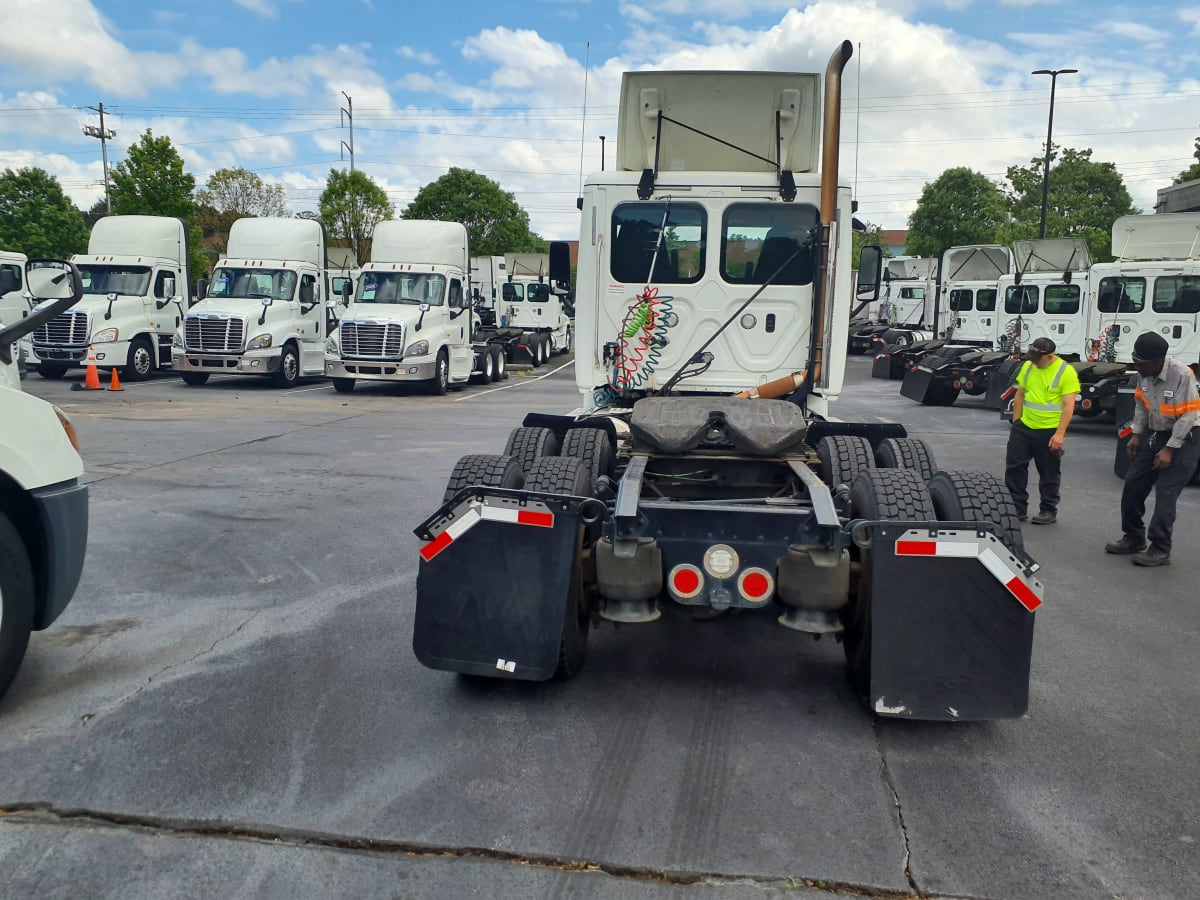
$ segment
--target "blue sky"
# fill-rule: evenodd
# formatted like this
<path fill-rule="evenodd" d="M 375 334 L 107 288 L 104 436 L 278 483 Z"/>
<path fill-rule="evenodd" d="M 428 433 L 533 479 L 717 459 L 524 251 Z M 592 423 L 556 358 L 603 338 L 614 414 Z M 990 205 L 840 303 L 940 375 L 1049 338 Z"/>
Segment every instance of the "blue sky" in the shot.
<path fill-rule="evenodd" d="M 1000 180 L 1008 164 L 1024 164 L 1044 151 L 1050 79 L 1029 74 L 1038 68 L 1078 68 L 1058 81 L 1054 130 L 1056 144 L 1095 149 L 1095 159 L 1117 163 L 1138 206 L 1150 212 L 1156 190 L 1189 165 L 1200 126 L 1200 5 L 1024 0 L 987 3 L 970 0 L 831 0 L 807 5 L 763 0 L 542 0 L 424 3 L 369 0 L 3 0 L 4 22 L 0 30 L 0 168 L 38 165 L 57 175 L 73 199 L 85 208 L 103 193 L 99 142 L 81 135 L 81 125 L 97 123 L 89 107 L 103 100 L 118 134 L 109 151 L 112 162 L 148 127 L 173 139 L 200 184 L 216 168 L 240 165 L 284 186 L 290 210 L 312 209 L 349 133 L 339 121 L 346 94 L 353 98 L 356 164 L 382 184 L 400 210 L 422 186 L 456 165 L 481 171 L 517 195 L 539 233 L 552 239 L 577 237 L 579 171 L 599 169 L 601 134 L 612 164 L 620 72 L 655 67 L 819 71 L 840 39 L 851 39 L 859 50 L 847 73 L 843 128 L 843 171 L 856 186 L 862 217 L 888 228 L 902 228 L 924 185 L 950 166 L 966 165 Z"/>

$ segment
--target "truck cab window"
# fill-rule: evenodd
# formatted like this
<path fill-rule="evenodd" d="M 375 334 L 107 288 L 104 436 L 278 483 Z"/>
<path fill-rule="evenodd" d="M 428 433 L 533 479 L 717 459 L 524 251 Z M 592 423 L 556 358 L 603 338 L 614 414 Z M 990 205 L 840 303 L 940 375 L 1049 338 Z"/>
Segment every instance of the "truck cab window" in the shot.
<path fill-rule="evenodd" d="M 968 289 L 959 289 L 950 291 L 950 310 L 956 312 L 966 312 L 973 310 L 973 298 L 972 291 Z"/>
<path fill-rule="evenodd" d="M 502 287 L 502 300 L 508 302 L 519 302 L 523 300 L 523 285 L 511 283 L 504 283 Z"/>
<path fill-rule="evenodd" d="M 725 212 L 721 245 L 721 273 L 724 280 L 737 284 L 762 284 L 772 276 L 772 284 L 798 285 L 811 283 L 811 263 L 802 247 L 819 216 L 817 208 L 808 204 L 786 204 L 740 203 L 731 205 Z"/>
<path fill-rule="evenodd" d="M 994 312 L 996 308 L 997 296 L 997 291 L 994 289 L 979 289 L 976 294 L 976 310 L 983 312 Z"/>
<path fill-rule="evenodd" d="M 1144 278 L 1130 278 L 1106 277 L 1101 280 L 1098 292 L 1097 308 L 1100 312 L 1113 314 L 1126 313 L 1138 313 L 1143 311 L 1146 285 Z"/>
<path fill-rule="evenodd" d="M 14 290 L 20 290 L 23 286 L 23 272 L 20 266 L 4 264 L 1 268 L 11 273 L 14 279 Z"/>
<path fill-rule="evenodd" d="M 462 307 L 462 287 L 461 282 L 457 279 L 451 279 L 449 290 L 449 307 L 453 309 L 458 309 Z"/>
<path fill-rule="evenodd" d="M 1039 304 L 1039 287 L 1031 285 L 1011 285 L 1006 288 L 1005 297 L 1005 313 L 1015 315 L 1025 315 L 1037 313 Z"/>
<path fill-rule="evenodd" d="M 1074 314 L 1078 312 L 1080 307 L 1080 289 L 1079 285 L 1046 285 L 1043 308 L 1047 314 L 1061 315 Z"/>
<path fill-rule="evenodd" d="M 1157 278 L 1154 284 L 1152 309 L 1158 313 L 1183 314 L 1191 315 L 1200 312 L 1200 276 L 1168 276 Z"/>
<path fill-rule="evenodd" d="M 550 295 L 549 285 L 541 283 L 537 283 L 528 285 L 528 298 L 530 302 L 548 302 Z"/>
<path fill-rule="evenodd" d="M 610 271 L 614 280 L 626 283 L 644 284 L 649 283 L 668 284 L 695 283 L 703 276 L 705 264 L 706 232 L 706 212 L 696 204 L 672 203 L 663 229 L 668 205 L 659 202 L 621 203 L 613 212 L 611 230 L 612 235 Z"/>

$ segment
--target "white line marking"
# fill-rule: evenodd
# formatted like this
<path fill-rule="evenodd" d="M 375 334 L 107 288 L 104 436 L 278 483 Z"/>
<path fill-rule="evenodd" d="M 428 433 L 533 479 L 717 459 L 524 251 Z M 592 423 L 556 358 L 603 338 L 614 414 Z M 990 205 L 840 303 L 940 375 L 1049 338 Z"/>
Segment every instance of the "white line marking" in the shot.
<path fill-rule="evenodd" d="M 491 389 L 451 401 L 455 403 L 463 402 L 485 396 L 492 393 L 527 385 L 551 376 L 568 367 L 574 365 L 574 359 L 561 365 L 557 368 L 535 378 L 523 379 L 513 384 Z"/>

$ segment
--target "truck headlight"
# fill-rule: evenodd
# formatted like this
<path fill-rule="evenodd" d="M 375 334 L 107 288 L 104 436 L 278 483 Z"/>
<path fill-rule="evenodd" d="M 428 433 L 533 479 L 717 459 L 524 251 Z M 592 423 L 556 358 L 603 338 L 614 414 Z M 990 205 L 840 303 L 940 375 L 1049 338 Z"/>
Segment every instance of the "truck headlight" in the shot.
<path fill-rule="evenodd" d="M 183 349 L 185 345 L 182 332 L 177 332 L 173 335 L 172 342 L 172 347 L 174 348 Z"/>
<path fill-rule="evenodd" d="M 336 338 L 331 336 L 327 341 L 325 349 L 326 353 L 333 355 L 338 355 L 340 349 Z"/>
<path fill-rule="evenodd" d="M 272 345 L 272 336 L 269 334 L 261 334 L 251 339 L 247 345 L 247 351 L 270 348 Z"/>
<path fill-rule="evenodd" d="M 420 340 L 408 346 L 405 352 L 405 356 L 422 356 L 429 354 L 429 344 L 428 340 Z"/>
<path fill-rule="evenodd" d="M 105 329 L 95 333 L 92 337 L 92 343 L 99 343 L 114 342 L 118 340 L 119 334 L 119 329 L 114 327 Z"/>

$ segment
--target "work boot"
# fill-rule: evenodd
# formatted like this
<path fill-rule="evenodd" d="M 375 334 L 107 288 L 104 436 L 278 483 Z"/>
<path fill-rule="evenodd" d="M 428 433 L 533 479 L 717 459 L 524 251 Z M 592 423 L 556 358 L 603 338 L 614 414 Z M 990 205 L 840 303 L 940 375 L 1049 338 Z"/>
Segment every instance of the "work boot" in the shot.
<path fill-rule="evenodd" d="M 1144 539 L 1139 540 L 1126 535 L 1118 541 L 1106 544 L 1105 549 L 1106 553 L 1121 555 L 1127 555 L 1138 554 L 1147 549 L 1148 545 Z"/>
<path fill-rule="evenodd" d="M 1026 509 L 1020 507 L 1017 511 L 1017 516 L 1018 520 L 1023 522 L 1028 520 L 1028 515 Z"/>
<path fill-rule="evenodd" d="M 1133 556 L 1132 561 L 1135 565 L 1146 567 L 1166 566 L 1170 564 L 1170 556 L 1169 552 L 1151 544 L 1148 549 Z"/>
<path fill-rule="evenodd" d="M 1056 513 L 1052 511 L 1042 511 L 1031 519 L 1033 524 L 1043 525 L 1056 524 Z"/>

